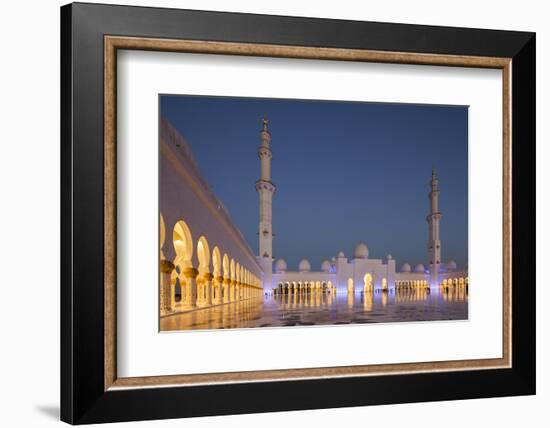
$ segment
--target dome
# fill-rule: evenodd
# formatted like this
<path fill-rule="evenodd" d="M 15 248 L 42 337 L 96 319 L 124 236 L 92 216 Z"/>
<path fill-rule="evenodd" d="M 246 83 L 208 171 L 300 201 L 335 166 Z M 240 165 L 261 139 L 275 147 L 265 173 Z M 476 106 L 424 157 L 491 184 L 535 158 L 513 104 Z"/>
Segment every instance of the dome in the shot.
<path fill-rule="evenodd" d="M 414 272 L 419 273 L 424 273 L 425 271 L 424 265 L 422 264 L 417 264 L 415 267 Z"/>
<path fill-rule="evenodd" d="M 340 251 L 337 256 L 339 258 L 344 258 L 345 256 L 344 252 L 342 251 Z"/>
<path fill-rule="evenodd" d="M 393 258 L 394 257 L 390 254 L 387 255 L 387 260 L 392 260 Z"/>
<path fill-rule="evenodd" d="M 406 263 L 404 264 L 403 264 L 401 268 L 401 272 L 411 272 L 411 268 L 410 264 Z"/>
<path fill-rule="evenodd" d="M 311 270 L 311 266 L 309 261 L 306 259 L 304 259 L 300 261 L 299 266 L 299 271 L 302 272 L 308 272 Z"/>
<path fill-rule="evenodd" d="M 321 265 L 321 271 L 324 272 L 329 272 L 331 268 L 331 264 L 328 260 L 324 260 Z"/>
<path fill-rule="evenodd" d="M 285 272 L 287 269 L 287 265 L 284 259 L 280 258 L 276 260 L 275 265 L 275 271 L 278 272 Z"/>
<path fill-rule="evenodd" d="M 354 250 L 354 258 L 364 259 L 368 258 L 369 252 L 367 245 L 363 243 L 358 243 L 360 244 L 357 244 Z"/>
<path fill-rule="evenodd" d="M 455 270 L 457 269 L 457 265 L 455 261 L 454 260 L 450 260 L 446 265 L 447 270 Z"/>

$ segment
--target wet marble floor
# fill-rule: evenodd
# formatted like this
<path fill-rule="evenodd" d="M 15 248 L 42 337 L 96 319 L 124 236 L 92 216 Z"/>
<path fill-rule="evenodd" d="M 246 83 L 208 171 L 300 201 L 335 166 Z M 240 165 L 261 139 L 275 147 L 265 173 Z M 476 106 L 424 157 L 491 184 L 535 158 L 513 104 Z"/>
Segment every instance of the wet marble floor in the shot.
<path fill-rule="evenodd" d="M 427 290 L 404 290 L 391 292 L 358 293 L 351 295 L 344 293 L 330 294 L 315 292 L 306 295 L 296 294 L 273 296 L 267 296 L 171 315 L 160 319 L 160 331 L 269 327 L 302 326 L 348 324 L 451 320 L 468 320 L 468 296 L 466 290 L 439 290 L 435 292 Z"/>

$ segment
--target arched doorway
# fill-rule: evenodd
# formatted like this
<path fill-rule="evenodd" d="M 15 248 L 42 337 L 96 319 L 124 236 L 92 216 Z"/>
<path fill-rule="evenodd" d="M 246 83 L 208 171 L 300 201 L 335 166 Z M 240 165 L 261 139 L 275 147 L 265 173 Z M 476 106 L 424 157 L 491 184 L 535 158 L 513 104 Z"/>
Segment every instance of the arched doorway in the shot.
<path fill-rule="evenodd" d="M 181 302 L 182 298 L 182 289 L 179 276 L 175 278 L 174 293 L 174 301 L 176 304 Z M 179 267 L 177 267 L 176 270 L 179 270 Z"/>
<path fill-rule="evenodd" d="M 212 302 L 215 304 L 220 304 L 222 301 L 222 283 L 223 279 L 221 271 L 221 254 L 219 249 L 216 245 L 212 252 L 213 281 L 212 282 Z"/>
<path fill-rule="evenodd" d="M 229 295 L 229 301 L 232 302 L 235 300 L 235 282 L 236 278 L 235 273 L 235 260 L 231 257 L 230 264 L 230 274 Z"/>
<path fill-rule="evenodd" d="M 171 282 L 174 266 L 170 261 L 166 260 L 166 257 L 164 253 L 164 247 L 166 239 L 166 231 L 164 219 L 162 213 L 159 214 L 159 253 L 160 257 L 159 270 L 159 287 L 160 307 L 161 315 L 171 312 L 174 308 L 172 304 Z M 181 295 L 181 288 L 178 280 L 178 286 L 180 290 L 180 297 Z"/>
<path fill-rule="evenodd" d="M 354 282 L 352 278 L 348 278 L 347 283 L 347 288 L 348 294 L 354 294 Z"/>
<path fill-rule="evenodd" d="M 364 294 L 369 293 L 371 292 L 373 288 L 372 285 L 372 276 L 370 273 L 366 273 L 363 279 L 364 279 L 364 288 L 363 290 Z"/>
<path fill-rule="evenodd" d="M 160 227 L 159 235 L 160 253 L 160 259 L 164 261 L 165 257 L 163 251 L 166 235 L 164 219 L 162 213 L 160 215 L 159 227 Z"/>
<path fill-rule="evenodd" d="M 174 308 L 175 304 L 175 293 L 176 283 L 179 283 L 181 300 L 182 307 L 187 308 L 194 307 L 196 303 L 196 290 L 195 275 L 193 271 L 192 259 L 193 253 L 193 242 L 191 232 L 188 226 L 183 220 L 178 220 L 174 226 L 172 239 L 174 248 L 176 255 L 174 261 L 175 268 L 172 272 L 171 285 L 171 298 Z"/>
<path fill-rule="evenodd" d="M 197 304 L 200 306 L 207 306 L 211 304 L 211 287 L 210 264 L 210 251 L 208 242 L 205 236 L 201 236 L 197 243 L 197 258 L 199 263 L 198 270 L 198 286 L 197 284 L 198 293 Z"/>
<path fill-rule="evenodd" d="M 230 278 L 229 261 L 229 257 L 226 252 L 222 259 L 223 276 L 222 291 L 222 299 L 223 303 L 228 303 L 229 301 L 229 292 Z"/>
<path fill-rule="evenodd" d="M 240 284 L 242 280 L 242 271 L 240 263 L 236 262 L 235 275 L 235 300 L 239 300 L 240 298 Z"/>

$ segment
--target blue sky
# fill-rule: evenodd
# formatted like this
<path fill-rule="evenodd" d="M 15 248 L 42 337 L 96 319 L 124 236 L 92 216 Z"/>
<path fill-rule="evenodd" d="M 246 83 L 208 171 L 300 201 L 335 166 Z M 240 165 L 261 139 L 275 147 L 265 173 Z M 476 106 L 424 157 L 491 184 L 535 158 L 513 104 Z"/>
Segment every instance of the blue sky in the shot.
<path fill-rule="evenodd" d="M 273 202 L 274 258 L 284 257 L 290 269 L 296 269 L 301 258 L 308 258 L 314 269 L 341 250 L 349 257 L 357 241 L 363 241 L 368 245 L 371 258 L 382 258 L 391 253 L 399 266 L 403 263 L 426 263 L 428 230 L 426 219 L 429 208 L 428 192 L 432 166 L 436 168 L 440 181 L 442 260 L 454 259 L 460 267 L 467 265 L 468 109 L 464 106 L 444 106 L 373 103 L 163 95 L 160 99 L 161 114 L 187 139 L 202 172 L 216 194 L 228 209 L 234 221 L 256 253 L 258 248 L 258 198 L 254 185 L 261 171 L 257 151 L 262 116 L 267 114 L 272 138 L 272 180 L 277 187 Z"/>

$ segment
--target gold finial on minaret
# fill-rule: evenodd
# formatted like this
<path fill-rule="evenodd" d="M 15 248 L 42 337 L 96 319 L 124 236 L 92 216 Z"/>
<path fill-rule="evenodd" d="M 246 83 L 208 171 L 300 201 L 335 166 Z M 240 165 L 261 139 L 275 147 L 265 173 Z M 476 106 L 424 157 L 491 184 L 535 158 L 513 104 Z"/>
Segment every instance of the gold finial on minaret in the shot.
<path fill-rule="evenodd" d="M 432 166 L 432 180 L 436 179 L 436 171 L 435 166 Z"/>
<path fill-rule="evenodd" d="M 260 132 L 261 140 L 261 147 L 269 149 L 271 137 L 268 128 L 269 121 L 266 114 L 264 114 L 262 121 L 262 131 Z"/>

